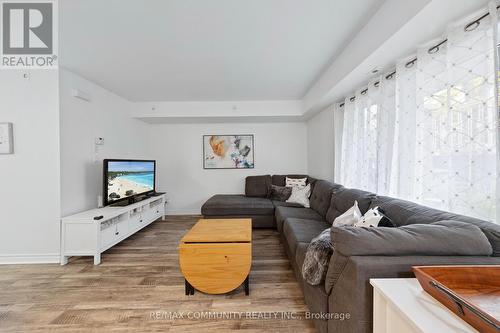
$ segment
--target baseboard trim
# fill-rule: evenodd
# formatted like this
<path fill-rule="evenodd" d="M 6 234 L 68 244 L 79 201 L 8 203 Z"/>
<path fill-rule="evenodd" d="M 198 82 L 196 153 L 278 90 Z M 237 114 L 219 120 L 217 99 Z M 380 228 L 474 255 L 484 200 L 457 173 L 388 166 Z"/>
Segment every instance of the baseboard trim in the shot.
<path fill-rule="evenodd" d="M 41 254 L 43 255 L 35 254 L 23 254 L 1 255 L 0 253 L 0 265 L 23 264 L 41 264 L 56 263 L 60 263 L 60 254 Z"/>
<path fill-rule="evenodd" d="M 180 213 L 174 212 L 168 212 L 170 213 L 165 215 L 166 218 L 171 217 L 178 217 L 195 218 L 200 218 L 204 216 L 200 214 L 190 213 L 186 213 L 178 212 Z"/>

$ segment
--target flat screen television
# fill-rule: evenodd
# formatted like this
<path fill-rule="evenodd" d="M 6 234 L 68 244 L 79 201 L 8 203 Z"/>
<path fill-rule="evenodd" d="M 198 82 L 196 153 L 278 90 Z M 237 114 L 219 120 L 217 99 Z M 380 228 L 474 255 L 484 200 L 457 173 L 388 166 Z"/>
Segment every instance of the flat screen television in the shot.
<path fill-rule="evenodd" d="M 137 196 L 155 192 L 155 183 L 156 161 L 152 160 L 134 160 L 112 159 L 105 159 L 103 166 L 104 194 L 103 192 L 104 206 L 115 204 L 125 205 L 132 203 Z"/>

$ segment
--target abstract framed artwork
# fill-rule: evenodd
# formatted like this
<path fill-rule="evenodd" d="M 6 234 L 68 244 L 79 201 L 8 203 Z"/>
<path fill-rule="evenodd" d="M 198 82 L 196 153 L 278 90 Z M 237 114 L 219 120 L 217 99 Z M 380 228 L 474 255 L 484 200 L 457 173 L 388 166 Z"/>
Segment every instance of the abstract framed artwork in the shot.
<path fill-rule="evenodd" d="M 204 169 L 254 169 L 254 135 L 203 135 L 203 165 Z"/>

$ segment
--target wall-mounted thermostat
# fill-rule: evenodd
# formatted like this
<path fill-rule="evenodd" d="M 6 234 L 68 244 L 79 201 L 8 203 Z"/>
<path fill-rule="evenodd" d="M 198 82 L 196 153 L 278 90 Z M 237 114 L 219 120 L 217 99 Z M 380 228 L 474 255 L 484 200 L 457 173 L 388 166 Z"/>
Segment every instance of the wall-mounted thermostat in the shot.
<path fill-rule="evenodd" d="M 13 139 L 13 127 L 12 123 L 0 123 L 0 154 L 13 154 L 14 152 Z"/>

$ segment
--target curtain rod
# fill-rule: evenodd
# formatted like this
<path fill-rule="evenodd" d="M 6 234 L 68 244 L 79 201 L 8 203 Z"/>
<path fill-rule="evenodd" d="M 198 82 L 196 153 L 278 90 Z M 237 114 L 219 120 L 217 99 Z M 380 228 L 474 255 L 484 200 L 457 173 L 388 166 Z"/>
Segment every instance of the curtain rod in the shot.
<path fill-rule="evenodd" d="M 480 21 L 490 15 L 488 11 L 487 13 L 483 15 L 475 20 L 467 24 L 464 28 L 464 32 L 469 32 L 474 30 L 479 27 Z M 442 45 L 449 40 L 446 38 L 437 44 L 429 48 L 427 52 L 431 54 L 437 53 Z M 411 68 L 415 64 L 418 59 L 416 57 L 406 63 L 405 66 L 407 68 Z M 392 79 L 396 73 L 396 69 L 385 76 L 385 79 L 388 80 Z M 363 95 L 367 93 L 368 87 L 359 92 Z M 380 83 L 380 81 L 377 81 L 373 84 L 376 88 Z M 353 96 L 349 99 L 352 103 L 357 97 Z M 339 107 L 343 107 L 345 105 L 345 101 L 339 104 Z M 497 11 L 500 7 L 500 5 L 496 7 Z"/>

